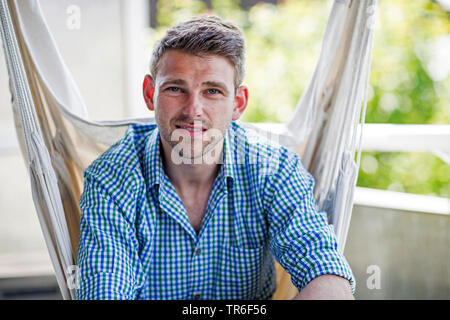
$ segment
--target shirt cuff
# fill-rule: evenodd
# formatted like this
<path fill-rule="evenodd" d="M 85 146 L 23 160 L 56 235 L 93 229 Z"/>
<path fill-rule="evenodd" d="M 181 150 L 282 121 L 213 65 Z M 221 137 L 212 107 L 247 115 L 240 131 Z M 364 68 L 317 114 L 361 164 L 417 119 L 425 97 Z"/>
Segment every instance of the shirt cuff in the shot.
<path fill-rule="evenodd" d="M 82 278 L 76 291 L 76 298 L 79 300 L 130 300 L 134 299 L 134 285 L 122 277 L 112 273 L 99 273 Z"/>
<path fill-rule="evenodd" d="M 311 252 L 306 256 L 300 258 L 297 262 L 298 267 L 291 275 L 293 283 L 300 292 L 310 282 L 315 278 L 327 274 L 336 275 L 347 279 L 350 283 L 352 293 L 355 293 L 356 282 L 350 267 L 344 256 L 338 250 L 332 250 L 328 251 L 317 251 Z"/>

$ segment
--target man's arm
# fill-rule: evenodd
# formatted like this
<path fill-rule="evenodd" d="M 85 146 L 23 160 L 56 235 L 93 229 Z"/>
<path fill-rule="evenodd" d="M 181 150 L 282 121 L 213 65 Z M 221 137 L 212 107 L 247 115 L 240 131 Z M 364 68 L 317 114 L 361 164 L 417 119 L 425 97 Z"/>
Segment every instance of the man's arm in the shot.
<path fill-rule="evenodd" d="M 354 296 L 352 294 L 350 284 L 348 280 L 339 276 L 333 275 L 322 275 L 312 280 L 293 300 L 319 300 L 323 299 L 328 300 L 354 300 Z"/>
<path fill-rule="evenodd" d="M 130 175 L 118 173 L 117 167 L 104 162 L 101 166 L 94 167 L 91 171 L 85 173 L 84 191 L 80 199 L 81 219 L 78 253 L 79 286 L 77 292 L 77 299 L 104 299 L 108 300 L 125 299 L 135 299 L 140 283 L 141 265 L 138 253 L 138 243 L 136 238 L 133 223 L 132 211 L 134 187 L 128 182 Z M 119 181 L 111 182 L 113 176 Z M 122 175 L 128 179 L 117 179 Z"/>
<path fill-rule="evenodd" d="M 307 297 L 319 299 L 329 294 L 331 299 L 334 294 L 342 299 L 350 297 L 354 284 L 354 278 L 349 265 L 338 248 L 333 227 L 328 224 L 326 212 L 318 210 L 314 197 L 314 179 L 302 166 L 298 157 L 290 155 L 289 157 L 283 157 L 275 174 L 270 177 L 265 189 L 265 210 L 269 224 L 270 247 L 276 259 L 280 264 L 291 276 L 292 282 L 300 292 L 298 299 Z"/>

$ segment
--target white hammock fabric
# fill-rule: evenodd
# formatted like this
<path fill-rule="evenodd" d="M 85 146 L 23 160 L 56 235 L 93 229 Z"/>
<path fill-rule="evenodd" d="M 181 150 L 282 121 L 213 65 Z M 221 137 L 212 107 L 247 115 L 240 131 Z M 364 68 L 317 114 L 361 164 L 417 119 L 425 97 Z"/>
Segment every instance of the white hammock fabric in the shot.
<path fill-rule="evenodd" d="M 25 160 L 29 165 L 33 197 L 41 226 L 61 291 L 64 299 L 74 299 L 75 292 L 68 279 L 71 275 L 66 273 L 70 266 L 75 265 L 79 230 L 80 211 L 78 204 L 83 185 L 82 174 L 84 169 L 112 144 L 123 137 L 130 123 L 153 123 L 153 118 L 128 119 L 121 121 L 95 122 L 88 119 L 85 105 L 76 85 L 62 59 L 42 14 L 38 0 L 0 0 L 1 32 L 10 81 L 17 132 Z M 277 140 L 287 147 L 303 153 L 302 162 L 316 179 L 315 195 L 320 208 L 327 211 L 336 231 L 339 247 L 343 251 L 350 221 L 360 153 L 358 127 L 364 118 L 366 88 L 369 76 L 373 33 L 370 23 L 373 18 L 376 0 L 335 0 L 329 18 L 318 63 L 309 85 L 303 94 L 289 123 L 275 126 L 245 123 L 248 127 L 266 134 L 268 130 L 275 130 Z"/>

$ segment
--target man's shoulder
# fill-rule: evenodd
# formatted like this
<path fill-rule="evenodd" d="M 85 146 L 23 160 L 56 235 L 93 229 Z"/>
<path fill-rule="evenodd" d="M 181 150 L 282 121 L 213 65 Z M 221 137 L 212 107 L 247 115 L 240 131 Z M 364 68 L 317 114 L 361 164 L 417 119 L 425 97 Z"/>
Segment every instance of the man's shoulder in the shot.
<path fill-rule="evenodd" d="M 94 161 L 92 163 L 85 171 L 90 173 L 99 174 L 103 172 L 104 167 L 114 168 L 114 171 L 122 171 L 127 172 L 140 170 L 141 160 L 144 154 L 145 144 L 147 138 L 156 128 L 156 124 L 131 124 L 128 128 L 124 137 L 110 147 Z"/>
<path fill-rule="evenodd" d="M 314 184 L 314 180 L 312 176 L 303 166 L 299 155 L 293 151 L 278 143 L 275 135 L 271 137 L 258 134 L 256 131 L 238 124 L 232 124 L 231 131 L 234 135 L 234 158 L 233 165 L 239 177 L 247 182 L 242 184 L 251 185 L 255 187 L 256 192 L 260 192 L 263 200 L 269 203 L 276 193 L 282 189 L 287 190 L 297 188 L 306 192 Z"/>
<path fill-rule="evenodd" d="M 240 123 L 233 123 L 230 129 L 230 135 L 232 139 L 235 155 L 235 159 L 240 159 L 242 164 L 254 166 L 263 167 L 267 170 L 267 167 L 279 170 L 283 170 L 301 163 L 299 155 L 293 151 L 289 150 L 278 142 L 277 135 L 272 133 L 259 131 L 251 127 L 247 127 Z"/>

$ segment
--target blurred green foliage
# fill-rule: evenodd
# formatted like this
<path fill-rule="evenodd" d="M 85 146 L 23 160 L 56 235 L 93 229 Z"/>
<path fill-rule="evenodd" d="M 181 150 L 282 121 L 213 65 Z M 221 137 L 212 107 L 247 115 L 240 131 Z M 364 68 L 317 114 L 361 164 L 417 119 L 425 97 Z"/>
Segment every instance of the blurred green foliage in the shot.
<path fill-rule="evenodd" d="M 244 83 L 250 87 L 250 99 L 248 108 L 242 120 L 254 122 L 283 122 L 289 120 L 298 100 L 308 84 L 320 52 L 321 42 L 332 3 L 325 0 L 283 0 L 278 5 L 259 3 L 246 12 L 239 7 L 239 0 L 212 0 L 213 11 L 209 11 L 201 0 L 158 0 L 158 27 L 151 36 L 151 43 L 160 38 L 168 27 L 202 13 L 212 13 L 235 22 L 244 30 L 247 43 L 247 73 Z M 429 0 L 404 1 L 400 0 L 378 0 L 369 95 L 366 117 L 366 123 L 429 124 L 450 124 L 450 84 L 449 69 L 450 15 L 436 3 Z M 450 167 L 434 155 L 417 153 L 371 153 L 363 152 L 357 185 L 367 187 L 446 197 L 450 197 Z"/>

